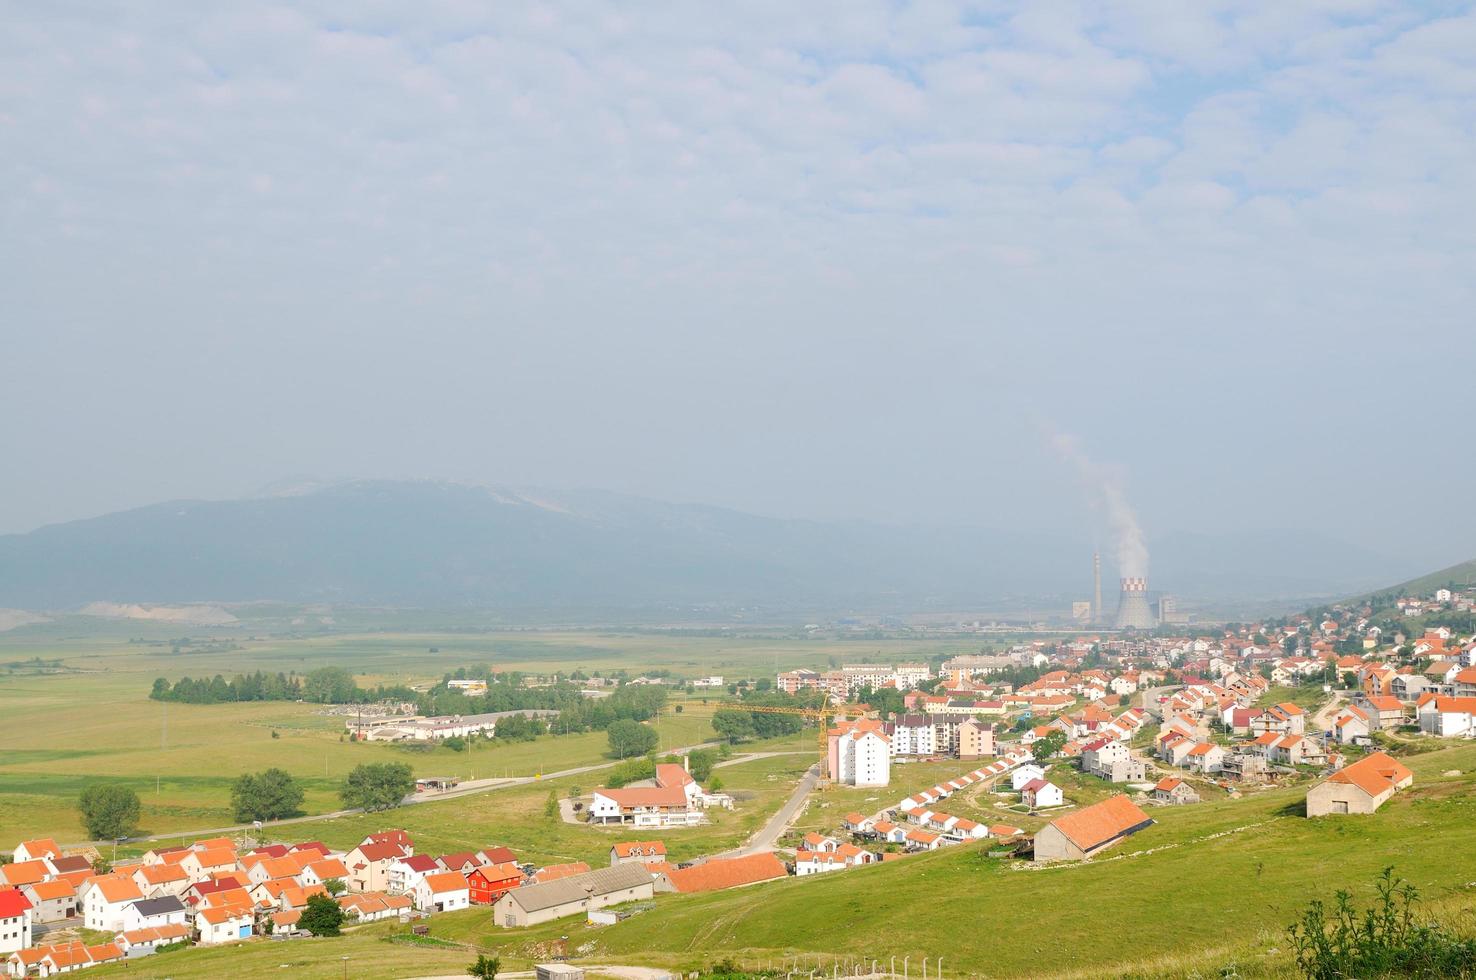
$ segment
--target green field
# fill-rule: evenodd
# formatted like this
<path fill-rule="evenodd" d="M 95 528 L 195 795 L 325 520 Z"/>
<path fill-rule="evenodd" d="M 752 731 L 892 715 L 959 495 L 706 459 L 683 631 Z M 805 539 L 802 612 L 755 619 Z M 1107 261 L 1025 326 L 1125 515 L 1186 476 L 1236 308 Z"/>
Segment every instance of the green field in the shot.
<path fill-rule="evenodd" d="M 483 664 L 531 673 L 581 669 L 588 673 L 664 669 L 687 678 L 719 673 L 732 678 L 770 676 L 774 670 L 875 658 L 913 659 L 977 648 L 975 644 L 897 641 L 844 642 L 776 636 L 730 637 L 584 631 L 435 632 L 255 636 L 249 627 L 199 629 L 75 618 L 0 634 L 0 715 L 8 721 L 4 749 L 0 754 L 0 841 L 44 835 L 75 842 L 86 837 L 72 804 L 85 781 L 116 780 L 137 789 L 143 804 L 143 835 L 229 826 L 229 783 L 240 773 L 278 765 L 300 778 L 307 792 L 306 812 L 325 813 L 339 808 L 336 790 L 343 776 L 360 762 L 407 761 L 418 776 L 526 776 L 603 762 L 608 743 L 602 733 L 554 737 L 457 753 L 442 747 L 430 752 L 342 741 L 343 719 L 319 714 L 317 706 L 282 702 L 206 705 L 154 702 L 146 696 L 155 677 L 207 676 L 259 670 L 303 673 L 324 665 L 340 665 L 358 674 L 360 683 L 426 684 L 459 667 Z M 706 719 L 670 712 L 656 722 L 663 750 L 696 743 L 713 735 Z M 186 635 L 229 641 L 240 649 L 174 653 L 170 640 Z M 34 658 L 61 662 L 60 672 L 40 673 L 26 665 Z"/>

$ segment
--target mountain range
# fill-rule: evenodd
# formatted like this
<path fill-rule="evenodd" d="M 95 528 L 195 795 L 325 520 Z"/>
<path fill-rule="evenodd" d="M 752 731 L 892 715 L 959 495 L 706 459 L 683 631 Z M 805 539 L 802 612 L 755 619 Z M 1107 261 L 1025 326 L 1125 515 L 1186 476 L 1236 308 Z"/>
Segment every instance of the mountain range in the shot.
<path fill-rule="evenodd" d="M 1091 546 L 1068 535 L 980 528 L 774 519 L 711 506 L 676 504 L 600 491 L 548 491 L 433 481 L 352 481 L 239 500 L 174 501 L 0 537 L 0 608 L 61 609 L 97 601 L 127 603 L 271 600 L 385 605 L 569 608 L 591 605 L 657 608 L 676 604 L 800 608 L 862 607 L 877 611 L 998 608 L 1089 597 Z M 1326 535 L 1302 532 L 1266 531 L 1228 536 L 1179 534 L 1152 540 L 1152 586 L 1205 601 L 1330 596 L 1375 587 L 1419 571 Z M 1103 569 L 1106 602 L 1116 603 L 1111 568 Z"/>

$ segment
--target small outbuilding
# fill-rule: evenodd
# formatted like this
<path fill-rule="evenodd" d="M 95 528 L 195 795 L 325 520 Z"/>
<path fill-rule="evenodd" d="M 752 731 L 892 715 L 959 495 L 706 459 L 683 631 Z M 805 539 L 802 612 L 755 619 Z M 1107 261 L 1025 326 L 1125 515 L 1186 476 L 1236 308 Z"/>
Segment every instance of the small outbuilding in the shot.
<path fill-rule="evenodd" d="M 493 919 L 497 926 L 512 928 L 534 925 L 620 903 L 653 898 L 654 894 L 653 877 L 644 864 L 620 864 L 615 866 L 568 876 L 544 883 L 527 885 L 508 892 L 493 904 Z"/>
<path fill-rule="evenodd" d="M 1153 820 L 1125 795 L 1118 795 L 1057 819 L 1038 832 L 1034 840 L 1034 861 L 1039 862 L 1086 859 L 1098 854 L 1129 836 L 1153 824 Z"/>
<path fill-rule="evenodd" d="M 1306 798 L 1306 813 L 1308 817 L 1345 814 L 1372 814 L 1397 791 L 1412 785 L 1413 775 L 1409 769 L 1384 752 L 1376 752 L 1338 771 L 1309 791 Z"/>

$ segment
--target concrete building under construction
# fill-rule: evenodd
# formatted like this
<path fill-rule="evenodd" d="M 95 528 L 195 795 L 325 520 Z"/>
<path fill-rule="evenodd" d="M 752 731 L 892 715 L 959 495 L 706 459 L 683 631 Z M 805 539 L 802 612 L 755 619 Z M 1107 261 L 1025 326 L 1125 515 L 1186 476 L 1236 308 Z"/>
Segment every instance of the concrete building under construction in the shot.
<path fill-rule="evenodd" d="M 1121 590 L 1115 625 L 1117 629 L 1152 629 L 1158 624 L 1149 602 L 1146 579 L 1141 577 L 1123 577 L 1121 581 Z"/>

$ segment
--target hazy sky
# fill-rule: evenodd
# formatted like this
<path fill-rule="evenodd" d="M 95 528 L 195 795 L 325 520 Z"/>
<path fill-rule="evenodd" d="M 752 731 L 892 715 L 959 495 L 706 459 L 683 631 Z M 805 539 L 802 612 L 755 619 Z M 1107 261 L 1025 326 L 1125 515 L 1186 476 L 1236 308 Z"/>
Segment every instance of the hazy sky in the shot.
<path fill-rule="evenodd" d="M 1173 529 L 1322 528 L 1395 554 L 1454 560 L 1476 555 L 1467 502 L 1476 464 L 1467 448 L 1476 370 L 1476 15 L 1469 4 L 1354 1 L 1034 3 L 353 3 L 260 5 L 0 3 L 0 532 L 181 496 L 237 496 L 289 475 L 446 477 L 605 488 L 788 515 L 1078 528 L 1092 524 L 1076 470 L 1051 449 L 1063 432 L 1099 466 L 1116 468 L 1149 537 Z"/>

